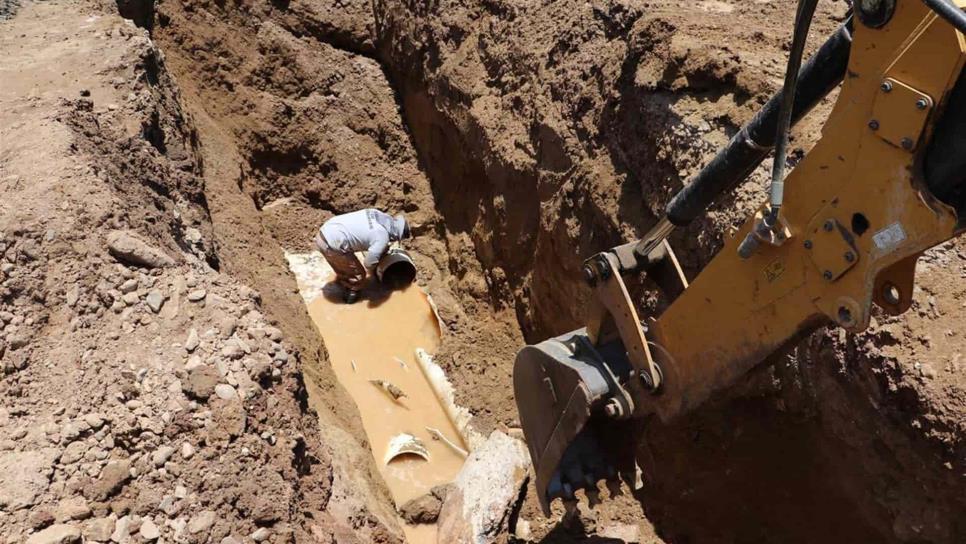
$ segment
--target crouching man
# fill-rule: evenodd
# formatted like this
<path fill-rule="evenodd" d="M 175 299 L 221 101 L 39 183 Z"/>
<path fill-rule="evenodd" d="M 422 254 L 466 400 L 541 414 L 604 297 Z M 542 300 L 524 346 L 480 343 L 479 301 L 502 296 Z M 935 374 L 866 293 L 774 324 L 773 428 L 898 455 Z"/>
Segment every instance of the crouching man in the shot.
<path fill-rule="evenodd" d="M 337 275 L 336 280 L 343 288 L 344 301 L 349 304 L 356 301 L 368 275 L 372 275 L 378 263 L 388 250 L 391 242 L 397 242 L 410 237 L 409 225 L 401 214 L 394 217 L 375 209 L 364 209 L 334 217 L 326 221 L 319 229 L 314 240 L 318 248 Z M 354 254 L 359 251 L 365 251 L 364 264 Z"/>

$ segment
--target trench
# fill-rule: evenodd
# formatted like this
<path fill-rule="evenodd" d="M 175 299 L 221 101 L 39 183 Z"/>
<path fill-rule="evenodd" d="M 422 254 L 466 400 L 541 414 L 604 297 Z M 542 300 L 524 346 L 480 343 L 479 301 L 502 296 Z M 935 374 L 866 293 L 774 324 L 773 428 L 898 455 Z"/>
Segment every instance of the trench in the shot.
<path fill-rule="evenodd" d="M 152 32 L 164 50 L 194 118 L 205 157 L 206 196 L 211 207 L 223 270 L 263 291 L 264 305 L 309 356 L 304 360 L 309 403 L 326 423 L 349 429 L 357 438 L 368 435 L 375 465 L 379 465 L 385 434 L 367 425 L 366 406 L 390 402 L 368 382 L 356 380 L 360 362 L 350 349 L 372 333 L 361 326 L 376 314 L 340 316 L 339 328 L 354 327 L 353 334 L 342 334 L 324 324 L 341 309 L 321 301 L 306 308 L 282 254 L 310 250 L 310 234 L 325 218 L 363 205 L 408 212 L 422 225 L 413 244 L 422 284 L 439 303 L 444 332 L 439 351 L 456 387 L 458 399 L 472 410 L 481 429 L 513 427 L 514 408 L 508 386 L 512 355 L 525 338 L 534 339 L 580 325 L 579 303 L 588 295 L 564 277 L 577 270 L 581 256 L 620 241 L 623 233 L 590 197 L 567 210 L 588 228 L 576 243 L 539 223 L 540 205 L 548 196 L 534 189 L 536 173 L 484 161 L 483 142 L 467 137 L 466 130 L 440 109 L 424 86 L 423 73 L 383 67 L 372 59 L 290 31 L 282 15 L 265 6 L 251 12 L 227 11 L 211 2 L 189 8 L 162 1 Z M 888 530 L 873 523 L 884 516 L 856 497 L 866 492 L 833 458 L 836 449 L 809 408 L 788 412 L 784 399 L 761 389 L 720 398 L 682 422 L 636 428 L 662 460 L 649 483 L 635 496 L 600 507 L 602 519 L 648 519 L 663 542 L 889 542 Z M 534 537 L 539 542 L 578 542 L 594 538 L 594 527 L 583 519 L 562 521 L 558 517 L 541 524 Z M 385 466 L 372 473 L 371 502 L 397 505 L 447 475 L 399 490 Z M 415 366 L 415 345 L 373 355 L 384 363 L 398 357 Z M 531 494 L 520 515 L 537 525 L 541 519 Z M 751 381 L 766 382 L 790 368 L 780 360 L 777 369 L 759 372 Z M 653 153 L 634 160 L 663 172 L 670 167 Z M 625 217 L 645 221 L 649 211 L 638 206 Z M 350 396 L 361 406 L 361 415 L 345 405 Z M 420 463 L 409 458 L 397 469 Z"/>
<path fill-rule="evenodd" d="M 432 492 L 433 488 L 452 483 L 463 464 L 467 451 L 465 435 L 467 419 L 453 402 L 450 385 L 440 369 L 431 360 L 441 341 L 439 321 L 430 299 L 418 285 L 410 285 L 402 289 L 389 289 L 372 283 L 363 290 L 361 300 L 353 305 L 343 304 L 333 270 L 318 252 L 286 255 L 311 318 L 326 344 L 329 361 L 341 385 L 347 390 L 360 414 L 373 457 L 395 503 L 401 505 Z M 408 544 L 435 544 L 437 536 L 435 524 L 410 524 L 401 520 Z"/>

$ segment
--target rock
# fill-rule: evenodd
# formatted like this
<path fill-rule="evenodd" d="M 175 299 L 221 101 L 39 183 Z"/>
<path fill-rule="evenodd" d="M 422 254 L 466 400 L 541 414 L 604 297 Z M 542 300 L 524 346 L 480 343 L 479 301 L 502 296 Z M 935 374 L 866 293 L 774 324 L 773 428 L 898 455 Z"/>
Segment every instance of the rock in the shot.
<path fill-rule="evenodd" d="M 57 524 L 32 535 L 27 539 L 26 544 L 72 544 L 81 542 L 81 532 L 79 528 L 71 525 L 63 524 Z"/>
<path fill-rule="evenodd" d="M 522 488 L 527 480 L 529 456 L 523 443 L 495 430 L 480 447 L 473 451 L 458 474 L 442 505 L 437 524 L 438 530 L 438 541 L 457 544 L 482 544 L 495 542 L 497 536 L 506 532 L 510 512 L 520 498 Z"/>
<path fill-rule="evenodd" d="M 185 365 L 185 370 L 190 371 L 193 369 L 204 366 L 204 363 L 199 355 L 192 355 L 188 360 Z"/>
<path fill-rule="evenodd" d="M 153 541 L 158 539 L 160 535 L 160 530 L 151 518 L 146 518 L 142 523 L 139 530 L 139 533 L 142 538 L 147 541 Z"/>
<path fill-rule="evenodd" d="M 38 530 L 48 526 L 54 522 L 55 520 L 54 516 L 47 509 L 33 509 L 28 516 L 28 523 L 33 530 Z"/>
<path fill-rule="evenodd" d="M 225 344 L 220 352 L 223 357 L 233 360 L 237 359 L 245 355 L 245 351 L 241 346 L 236 339 L 230 339 Z"/>
<path fill-rule="evenodd" d="M 124 294 L 130 293 L 136 291 L 138 287 L 138 281 L 133 278 L 124 281 L 118 288 L 119 291 Z"/>
<path fill-rule="evenodd" d="M 32 506 L 36 503 L 40 495 L 48 489 L 54 462 L 58 455 L 58 451 L 51 448 L 20 452 L 6 452 L 0 455 L 0 507 L 9 512 Z"/>
<path fill-rule="evenodd" d="M 83 419 L 72 421 L 64 426 L 61 431 L 62 437 L 69 442 L 76 440 L 85 432 L 90 430 L 90 427 Z"/>
<path fill-rule="evenodd" d="M 145 300 L 149 308 L 155 313 L 160 312 L 165 300 L 165 296 L 160 291 L 156 289 L 152 289 L 147 295 Z"/>
<path fill-rule="evenodd" d="M 215 391 L 215 387 L 219 382 L 219 376 L 217 370 L 209 366 L 204 365 L 192 368 L 188 371 L 186 379 L 183 380 L 182 387 L 183 392 L 190 397 L 200 400 L 207 400 Z"/>
<path fill-rule="evenodd" d="M 79 287 L 76 283 L 66 290 L 65 297 L 67 305 L 71 307 L 75 306 L 79 299 L 80 294 Z"/>
<path fill-rule="evenodd" d="M 250 538 L 256 542 L 261 542 L 269 538 L 271 532 L 268 528 L 262 527 L 251 533 Z"/>
<path fill-rule="evenodd" d="M 194 534 L 201 533 L 208 530 L 213 524 L 215 520 L 215 512 L 209 510 L 205 510 L 194 515 L 188 522 L 187 529 L 190 534 Z"/>
<path fill-rule="evenodd" d="M 83 535 L 88 541 L 105 542 L 110 540 L 115 527 L 115 520 L 113 516 L 89 520 L 83 529 Z"/>
<path fill-rule="evenodd" d="M 281 341 L 283 337 L 282 331 L 276 327 L 270 326 L 265 328 L 265 333 L 270 340 L 277 342 Z"/>
<path fill-rule="evenodd" d="M 200 342 L 199 336 L 197 330 L 193 327 L 189 332 L 189 333 L 184 345 L 185 349 L 189 352 L 193 352 L 199 346 Z"/>
<path fill-rule="evenodd" d="M 91 429 L 95 431 L 99 429 L 103 426 L 104 422 L 104 418 L 99 414 L 94 413 L 83 416 L 83 420 L 89 425 Z"/>
<path fill-rule="evenodd" d="M 172 446 L 162 446 L 156 449 L 152 455 L 152 462 L 155 467 L 162 467 L 171 457 L 175 450 Z"/>
<path fill-rule="evenodd" d="M 187 295 L 187 299 L 192 302 L 199 302 L 205 299 L 207 294 L 205 289 L 197 289 L 190 291 Z"/>
<path fill-rule="evenodd" d="M 239 399 L 229 400 L 216 399 L 211 405 L 213 418 L 212 419 L 212 424 L 209 428 L 209 440 L 213 442 L 220 442 L 237 437 L 244 433 L 247 425 L 247 415 L 241 402 Z"/>
<path fill-rule="evenodd" d="M 220 544 L 242 544 L 241 541 L 233 536 L 225 536 L 220 542 Z"/>
<path fill-rule="evenodd" d="M 89 448 L 87 443 L 83 441 L 76 441 L 70 443 L 65 449 L 60 458 L 60 463 L 63 465 L 69 465 L 77 462 L 82 459 Z"/>
<path fill-rule="evenodd" d="M 182 445 L 181 454 L 183 459 L 189 459 L 195 454 L 195 449 L 193 445 L 188 442 L 184 442 Z"/>
<path fill-rule="evenodd" d="M 233 399 L 237 397 L 237 393 L 234 387 L 230 385 L 226 384 L 218 384 L 214 389 L 215 394 L 220 398 L 225 400 L 229 400 Z"/>
<path fill-rule="evenodd" d="M 110 537 L 110 540 L 120 544 L 128 542 L 130 538 L 131 524 L 131 517 L 126 515 L 116 521 L 114 530 Z"/>
<path fill-rule="evenodd" d="M 92 514 L 91 508 L 88 505 L 87 501 L 80 497 L 75 497 L 61 501 L 58 508 L 58 513 L 57 517 L 59 521 L 81 520 L 89 518 Z"/>
<path fill-rule="evenodd" d="M 406 522 L 416 524 L 426 524 L 433 523 L 437 520 L 442 504 L 441 500 L 431 493 L 429 493 L 411 500 L 402 505 L 399 511 L 401 516 Z"/>
<path fill-rule="evenodd" d="M 118 460 L 109 462 L 102 471 L 99 478 L 88 488 L 85 491 L 88 498 L 94 500 L 102 501 L 112 496 L 119 491 L 130 478 L 131 464 L 129 460 Z"/>
<path fill-rule="evenodd" d="M 271 363 L 261 360 L 256 360 L 251 366 L 249 373 L 252 380 L 256 382 L 260 382 L 269 378 L 271 375 L 273 369 Z"/>
<path fill-rule="evenodd" d="M 125 305 L 130 306 L 137 304 L 139 300 L 139 296 L 136 292 L 133 292 L 124 294 L 121 298 Z"/>
<path fill-rule="evenodd" d="M 118 260 L 129 264 L 151 268 L 156 268 L 175 265 L 175 261 L 163 252 L 145 242 L 128 231 L 115 230 L 110 232 L 107 237 L 107 244 L 109 252 Z"/>
<path fill-rule="evenodd" d="M 11 350 L 16 350 L 26 346 L 29 342 L 28 338 L 25 333 L 17 332 L 8 337 L 8 344 Z"/>
<path fill-rule="evenodd" d="M 226 339 L 231 337 L 235 331 L 237 327 L 237 319 L 231 316 L 227 316 L 220 320 L 218 326 L 221 337 Z"/>

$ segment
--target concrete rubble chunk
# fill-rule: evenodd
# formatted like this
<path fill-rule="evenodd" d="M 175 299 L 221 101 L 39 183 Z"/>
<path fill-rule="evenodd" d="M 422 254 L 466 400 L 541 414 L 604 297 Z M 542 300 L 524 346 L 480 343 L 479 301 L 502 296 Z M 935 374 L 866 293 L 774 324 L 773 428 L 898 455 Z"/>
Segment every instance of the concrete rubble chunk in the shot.
<path fill-rule="evenodd" d="M 160 250 L 150 245 L 129 231 L 117 230 L 110 232 L 107 237 L 108 250 L 118 260 L 129 264 L 151 268 L 157 268 L 175 265 L 175 261 Z"/>
<path fill-rule="evenodd" d="M 26 544 L 73 544 L 81 542 L 81 532 L 79 528 L 75 526 L 66 524 L 56 524 L 32 535 L 27 539 Z"/>
<path fill-rule="evenodd" d="M 45 449 L 19 452 L 11 452 L 0 454 L 0 509 L 8 512 L 32 506 L 36 503 L 41 494 L 47 490 L 54 463 L 58 456 L 57 450 L 50 448 Z"/>
<path fill-rule="evenodd" d="M 524 443 L 498 431 L 494 431 L 483 444 L 471 453 L 455 480 L 442 505 L 438 520 L 438 541 L 456 544 L 488 544 L 496 541 L 497 537 L 506 532 L 511 511 L 521 497 L 521 491 L 528 478 L 529 457 Z"/>

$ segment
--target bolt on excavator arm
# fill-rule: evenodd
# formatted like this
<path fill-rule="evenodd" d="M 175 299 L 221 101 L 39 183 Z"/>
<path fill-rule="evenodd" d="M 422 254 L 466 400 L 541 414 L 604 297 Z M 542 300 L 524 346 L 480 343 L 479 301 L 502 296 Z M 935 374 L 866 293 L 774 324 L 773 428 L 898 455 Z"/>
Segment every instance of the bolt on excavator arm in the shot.
<path fill-rule="evenodd" d="M 760 126 L 775 126 L 767 105 L 669 206 L 669 216 L 642 239 L 595 255 L 586 262 L 584 278 L 598 294 L 585 328 L 521 349 L 514 365 L 514 389 L 521 421 L 534 466 L 539 499 L 546 513 L 555 497 L 572 500 L 581 488 L 595 501 L 599 482 L 622 476 L 633 487 L 641 484 L 626 430 L 627 419 L 656 416 L 665 421 L 691 410 L 796 339 L 829 322 L 855 333 L 868 327 L 873 303 L 892 315 L 904 312 L 911 304 L 916 260 L 923 252 L 963 232 L 966 227 L 966 139 L 960 122 L 966 118 L 966 41 L 953 16 L 941 15 L 919 0 L 889 2 L 856 4 L 858 24 L 846 23 L 825 45 L 802 70 L 798 83 L 812 89 L 799 93 L 792 119 L 802 116 L 847 73 L 821 139 L 785 180 L 784 203 L 770 236 L 748 253 L 737 249 L 770 210 L 765 204 L 720 251 L 689 286 L 665 238 L 674 226 L 687 223 L 757 166 L 774 140 L 762 141 Z M 642 271 L 651 276 L 673 301 L 661 314 L 640 319 L 621 276 Z"/>

